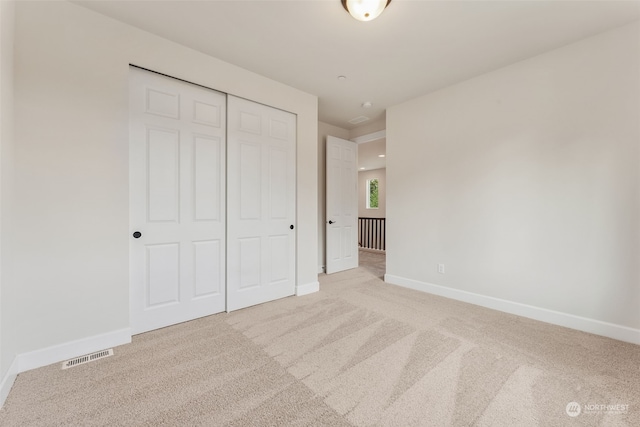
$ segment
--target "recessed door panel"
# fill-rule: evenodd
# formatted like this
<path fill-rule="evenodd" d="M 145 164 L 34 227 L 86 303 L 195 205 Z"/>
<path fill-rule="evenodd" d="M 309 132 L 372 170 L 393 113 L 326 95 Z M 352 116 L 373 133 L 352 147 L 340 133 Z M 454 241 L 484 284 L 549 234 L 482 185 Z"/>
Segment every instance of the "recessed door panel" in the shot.
<path fill-rule="evenodd" d="M 150 222 L 157 221 L 178 221 L 179 213 L 179 132 L 174 130 L 147 128 L 147 174 L 148 219 Z"/>
<path fill-rule="evenodd" d="M 239 288 L 244 291 L 248 288 L 256 287 L 260 285 L 261 261 L 260 257 L 261 253 L 261 240 L 258 236 L 253 238 L 244 238 L 239 240 L 239 265 L 240 263 Z"/>
<path fill-rule="evenodd" d="M 342 235 L 342 229 L 339 227 L 329 227 L 327 233 L 328 233 L 327 240 L 327 244 L 332 246 L 327 248 L 328 249 L 327 256 L 327 262 L 331 261 L 335 262 L 339 261 L 342 257 L 342 246 L 343 242 Z"/>
<path fill-rule="evenodd" d="M 271 137 L 278 139 L 284 140 L 286 141 L 289 135 L 288 131 L 289 127 L 287 123 L 281 120 L 271 119 L 270 122 L 270 131 L 269 133 Z"/>
<path fill-rule="evenodd" d="M 270 184 L 269 191 L 269 202 L 271 219 L 285 220 L 287 216 L 287 192 L 281 190 L 287 188 L 290 184 L 287 178 L 287 151 L 279 148 L 273 148 L 269 150 L 269 180 Z"/>
<path fill-rule="evenodd" d="M 355 256 L 355 252 L 357 249 L 352 243 L 356 238 L 353 227 L 347 226 L 346 227 L 342 227 L 341 240 L 342 255 L 344 259 L 349 259 Z"/>
<path fill-rule="evenodd" d="M 288 256 L 288 248 L 291 243 L 289 235 L 284 235 L 274 236 L 270 236 L 269 241 L 269 283 L 274 284 L 291 279 L 290 275 L 290 261 Z"/>
<path fill-rule="evenodd" d="M 146 106 L 145 111 L 147 114 L 156 115 L 168 118 L 179 119 L 180 105 L 180 97 L 178 93 L 167 91 L 169 90 L 161 90 L 147 86 L 146 91 Z"/>
<path fill-rule="evenodd" d="M 262 201 L 261 164 L 261 147 L 258 143 L 241 142 L 239 146 L 239 182 L 240 218 L 244 220 L 255 220 L 260 218 Z"/>
<path fill-rule="evenodd" d="M 221 126 L 221 105 L 213 105 L 198 101 L 194 101 L 194 113 L 193 122 L 196 123 L 203 124 L 208 126 L 219 127 Z"/>
<path fill-rule="evenodd" d="M 221 156 L 222 147 L 220 138 L 215 138 L 199 136 L 194 136 L 193 161 L 193 169 L 194 193 L 193 197 L 194 205 L 194 219 L 197 221 L 219 221 L 222 215 L 221 211 L 222 207 L 221 195 L 223 190 L 222 186 L 224 178 L 221 173 L 221 168 L 223 160 Z"/>
<path fill-rule="evenodd" d="M 243 111 L 238 111 L 239 121 L 239 125 L 236 129 L 237 131 L 253 133 L 254 134 L 260 135 L 262 131 L 262 118 L 260 114 L 256 114 L 251 112 Z"/>
<path fill-rule="evenodd" d="M 195 298 L 222 293 L 223 279 L 222 272 L 224 267 L 220 265 L 221 255 L 221 251 L 225 249 L 221 247 L 220 240 L 214 240 L 210 241 L 193 242 L 194 258 L 194 296 Z"/>
<path fill-rule="evenodd" d="M 147 308 L 151 308 L 157 306 L 172 303 L 178 303 L 180 296 L 180 276 L 179 247 L 178 243 L 171 244 L 151 245 L 147 246 L 147 270 L 149 273 L 147 277 Z"/>

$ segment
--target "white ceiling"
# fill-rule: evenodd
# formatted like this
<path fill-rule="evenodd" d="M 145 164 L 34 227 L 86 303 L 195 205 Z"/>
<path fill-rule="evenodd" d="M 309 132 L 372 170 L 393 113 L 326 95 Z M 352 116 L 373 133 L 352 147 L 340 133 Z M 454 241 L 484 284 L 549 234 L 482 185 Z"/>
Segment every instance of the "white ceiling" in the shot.
<path fill-rule="evenodd" d="M 384 116 L 386 108 L 415 97 L 538 54 L 640 18 L 640 1 L 468 1 L 394 0 L 379 18 L 370 22 L 359 22 L 350 17 L 337 0 L 184 1 L 75 1 L 83 6 L 312 94 L 319 96 L 319 120 L 347 129 L 355 128 L 347 121 L 363 114 L 373 121 Z M 360 106 L 365 101 L 373 102 L 373 108 L 365 109 Z M 346 80 L 338 81 L 338 75 L 348 76 Z"/>

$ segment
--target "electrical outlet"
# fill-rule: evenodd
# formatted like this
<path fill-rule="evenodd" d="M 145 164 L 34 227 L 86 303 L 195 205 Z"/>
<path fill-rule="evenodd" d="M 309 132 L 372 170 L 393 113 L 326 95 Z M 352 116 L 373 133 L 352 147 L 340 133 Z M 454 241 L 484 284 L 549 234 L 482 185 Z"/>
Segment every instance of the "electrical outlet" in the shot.
<path fill-rule="evenodd" d="M 445 274 L 445 265 L 443 264 L 438 264 L 438 273 L 443 274 Z"/>

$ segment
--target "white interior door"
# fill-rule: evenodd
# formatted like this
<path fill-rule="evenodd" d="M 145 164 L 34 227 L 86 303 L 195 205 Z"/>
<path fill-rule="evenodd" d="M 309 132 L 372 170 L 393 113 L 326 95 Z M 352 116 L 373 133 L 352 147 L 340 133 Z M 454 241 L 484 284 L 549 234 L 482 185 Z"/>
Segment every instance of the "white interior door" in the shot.
<path fill-rule="evenodd" d="M 133 333 L 138 333 L 225 311 L 225 157 L 226 95 L 217 92 L 147 71 L 130 67 L 130 224 L 132 233 L 130 247 L 131 323 Z"/>
<path fill-rule="evenodd" d="M 326 273 L 329 274 L 358 267 L 358 251 L 357 230 L 358 212 L 357 185 L 357 143 L 330 136 L 328 136 L 326 146 Z"/>
<path fill-rule="evenodd" d="M 227 240 L 228 244 L 227 287 L 227 310 L 230 311 L 295 294 L 295 178 L 296 115 L 239 98 L 228 96 L 228 157 Z"/>

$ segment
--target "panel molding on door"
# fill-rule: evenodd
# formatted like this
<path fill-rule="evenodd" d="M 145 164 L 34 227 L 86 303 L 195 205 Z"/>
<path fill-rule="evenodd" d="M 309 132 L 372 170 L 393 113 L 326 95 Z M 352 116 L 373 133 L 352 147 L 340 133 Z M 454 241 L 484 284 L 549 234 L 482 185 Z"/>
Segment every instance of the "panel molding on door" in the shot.
<path fill-rule="evenodd" d="M 227 310 L 231 311 L 295 294 L 295 179 L 296 115 L 287 112 L 229 95 L 228 99 L 227 202 Z"/>
<path fill-rule="evenodd" d="M 135 334 L 224 311 L 226 307 L 225 278 L 225 228 L 226 220 L 225 203 L 226 95 L 131 66 L 130 74 L 130 233 L 140 232 L 130 238 L 131 328 Z"/>
<path fill-rule="evenodd" d="M 329 274 L 358 267 L 358 254 L 357 227 L 358 216 L 357 181 L 357 146 L 355 142 L 345 140 L 328 135 L 326 146 L 326 260 L 326 273 Z"/>

